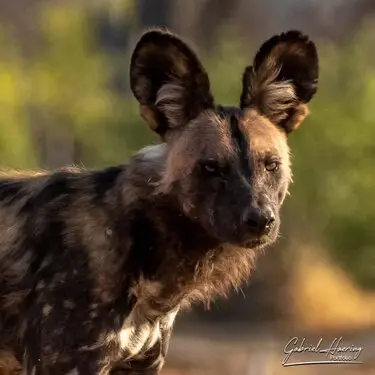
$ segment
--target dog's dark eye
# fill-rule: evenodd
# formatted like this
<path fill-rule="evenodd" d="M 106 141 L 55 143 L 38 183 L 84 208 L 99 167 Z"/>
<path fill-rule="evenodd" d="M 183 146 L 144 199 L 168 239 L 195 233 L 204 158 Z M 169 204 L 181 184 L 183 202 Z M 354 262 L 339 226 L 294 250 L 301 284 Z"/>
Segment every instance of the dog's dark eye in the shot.
<path fill-rule="evenodd" d="M 270 172 L 274 172 L 278 171 L 280 164 L 280 162 L 276 160 L 268 160 L 270 161 L 266 161 L 265 165 L 265 169 Z"/>
<path fill-rule="evenodd" d="M 219 175 L 220 173 L 219 163 L 216 160 L 212 159 L 208 159 L 207 160 L 203 160 L 200 164 L 203 171 L 208 174 L 213 175 Z"/>

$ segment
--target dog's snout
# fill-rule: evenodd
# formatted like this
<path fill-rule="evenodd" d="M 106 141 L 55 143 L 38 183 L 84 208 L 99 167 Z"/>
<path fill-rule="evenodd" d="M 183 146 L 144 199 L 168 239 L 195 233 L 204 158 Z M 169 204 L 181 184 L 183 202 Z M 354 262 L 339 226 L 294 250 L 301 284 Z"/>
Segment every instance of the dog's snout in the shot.
<path fill-rule="evenodd" d="M 243 218 L 245 224 L 248 228 L 248 230 L 255 234 L 261 235 L 267 233 L 271 230 L 273 222 L 275 221 L 275 215 L 271 209 L 266 209 L 262 210 L 257 208 L 249 208 L 245 213 Z"/>

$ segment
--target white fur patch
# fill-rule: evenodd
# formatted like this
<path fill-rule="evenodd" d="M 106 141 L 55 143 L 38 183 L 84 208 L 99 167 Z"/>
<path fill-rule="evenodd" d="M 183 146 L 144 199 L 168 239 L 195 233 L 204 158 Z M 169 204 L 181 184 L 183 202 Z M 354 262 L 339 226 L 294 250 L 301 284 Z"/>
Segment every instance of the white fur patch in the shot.
<path fill-rule="evenodd" d="M 121 349 L 127 351 L 129 354 L 127 359 L 133 358 L 142 353 L 152 348 L 161 337 L 161 324 L 164 324 L 164 328 L 171 329 L 178 311 L 177 309 L 162 318 L 157 318 L 154 322 L 150 322 L 138 315 L 134 308 L 131 313 L 125 320 L 121 330 L 118 335 L 118 339 L 120 344 Z"/>
<path fill-rule="evenodd" d="M 156 342 L 160 337 L 160 327 L 158 321 L 152 324 L 146 320 L 142 321 L 133 310 L 131 314 L 126 319 L 120 332 L 119 333 L 118 337 L 121 349 L 128 351 L 129 354 L 128 359 L 137 356 L 141 351 L 145 351 L 151 348 Z"/>
<path fill-rule="evenodd" d="M 141 156 L 143 158 L 147 160 L 151 160 L 158 159 L 162 157 L 166 154 L 167 149 L 167 145 L 164 143 L 161 144 L 153 145 L 142 148 L 137 154 L 137 156 Z"/>
<path fill-rule="evenodd" d="M 174 323 L 176 316 L 179 310 L 179 308 L 178 308 L 173 311 L 172 311 L 167 315 L 165 319 L 163 319 L 165 326 L 168 329 L 172 329 L 172 327 Z"/>

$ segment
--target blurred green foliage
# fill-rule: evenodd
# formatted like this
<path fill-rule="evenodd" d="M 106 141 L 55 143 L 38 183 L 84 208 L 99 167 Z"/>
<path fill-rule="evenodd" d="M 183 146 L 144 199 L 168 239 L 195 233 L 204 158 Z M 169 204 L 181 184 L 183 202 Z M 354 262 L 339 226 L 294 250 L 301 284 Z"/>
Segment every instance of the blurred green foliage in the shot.
<path fill-rule="evenodd" d="M 300 211 L 307 213 L 310 226 L 323 236 L 336 259 L 353 274 L 359 283 L 366 287 L 375 287 L 375 232 L 372 225 L 375 221 L 375 201 L 373 197 L 375 190 L 375 175 L 374 171 L 375 153 L 375 57 L 372 51 L 375 44 L 375 36 L 373 32 L 374 23 L 368 23 L 343 45 L 334 47 L 326 42 L 320 44 L 321 66 L 321 74 L 318 93 L 311 106 L 311 115 L 302 128 L 293 135 L 292 143 L 296 184 L 290 204 L 297 217 Z"/>
<path fill-rule="evenodd" d="M 16 168 L 34 167 L 37 163 L 37 154 L 38 146 L 27 131 L 30 126 L 30 113 L 42 113 L 42 120 L 36 126 L 47 127 L 47 131 L 57 135 L 69 133 L 72 137 L 78 140 L 83 149 L 82 159 L 90 166 L 124 162 L 132 152 L 145 143 L 149 143 L 155 139 L 144 124 L 139 119 L 137 106 L 134 100 L 116 95 L 110 90 L 111 67 L 105 54 L 99 50 L 95 40 L 89 15 L 82 5 L 73 3 L 41 7 L 39 22 L 43 37 L 43 42 L 34 58 L 21 61 L 20 57 L 16 50 L 8 49 L 13 43 L 6 38 L 0 47 L 8 58 L 0 60 L 0 75 L 2 84 L 0 88 L 0 105 L 5 107 L 2 111 L 2 122 L 4 129 L 0 135 L 0 144 L 6 146 L 1 148 L 2 163 Z M 124 59 L 123 71 L 126 75 L 128 62 Z"/>
<path fill-rule="evenodd" d="M 26 114 L 24 109 L 25 103 L 25 92 L 27 84 L 25 81 L 28 73 L 24 70 L 16 52 L 4 35 L 0 33 L 0 49 L 2 53 L 0 61 L 0 111 L 1 115 L 0 128 L 0 153 L 2 162 L 12 167 L 24 167 L 35 166 L 36 162 L 34 151 L 29 132 Z"/>
<path fill-rule="evenodd" d="M 319 43 L 321 70 L 319 90 L 312 103 L 310 117 L 291 138 L 293 154 L 295 183 L 287 207 L 289 225 L 304 233 L 312 233 L 331 250 L 333 255 L 353 276 L 362 286 L 375 287 L 375 232 L 372 228 L 375 218 L 375 200 L 371 199 L 375 189 L 374 167 L 375 155 L 375 56 L 372 52 L 375 44 L 374 24 L 366 26 L 342 46 L 334 46 L 325 41 Z M 130 94 L 121 96 L 111 91 L 109 82 L 113 74 L 114 65 L 109 64 L 109 56 L 99 49 L 94 38 L 93 26 L 85 9 L 74 2 L 67 5 L 43 5 L 39 21 L 43 34 L 43 42 L 34 58 L 21 59 L 15 43 L 4 29 L 0 34 L 0 127 L 0 156 L 2 165 L 20 168 L 36 167 L 39 163 L 38 144 L 31 134 L 33 113 L 43 114 L 39 126 L 57 135 L 68 132 L 83 147 L 82 160 L 90 167 L 124 162 L 136 149 L 157 139 L 139 117 L 137 104 Z M 249 64 L 252 51 L 243 52 L 242 44 L 233 42 L 235 34 L 226 32 L 214 56 L 203 56 L 209 72 L 217 101 L 224 104 L 235 104 L 239 102 L 241 75 L 244 67 Z M 127 75 L 128 55 L 123 58 L 122 74 Z"/>

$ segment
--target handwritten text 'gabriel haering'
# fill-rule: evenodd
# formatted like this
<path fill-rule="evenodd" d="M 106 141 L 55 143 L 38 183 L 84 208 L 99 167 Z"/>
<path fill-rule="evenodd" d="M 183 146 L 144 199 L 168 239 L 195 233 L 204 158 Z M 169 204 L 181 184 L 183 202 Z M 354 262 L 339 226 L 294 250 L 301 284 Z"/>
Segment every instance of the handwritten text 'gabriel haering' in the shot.
<path fill-rule="evenodd" d="M 294 337 L 284 346 L 284 352 L 286 355 L 282 362 L 283 366 L 314 365 L 312 364 L 358 364 L 363 363 L 357 360 L 362 352 L 362 347 L 357 347 L 353 345 L 341 345 L 343 337 L 336 338 L 327 346 L 323 344 L 323 338 L 320 338 L 318 342 L 314 345 L 308 345 L 305 337 L 300 341 L 299 337 Z M 304 353 L 321 354 L 313 361 L 304 361 L 296 362 L 295 357 L 300 353 Z M 294 361 L 292 363 L 292 356 Z"/>

